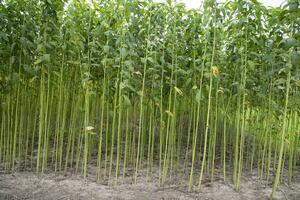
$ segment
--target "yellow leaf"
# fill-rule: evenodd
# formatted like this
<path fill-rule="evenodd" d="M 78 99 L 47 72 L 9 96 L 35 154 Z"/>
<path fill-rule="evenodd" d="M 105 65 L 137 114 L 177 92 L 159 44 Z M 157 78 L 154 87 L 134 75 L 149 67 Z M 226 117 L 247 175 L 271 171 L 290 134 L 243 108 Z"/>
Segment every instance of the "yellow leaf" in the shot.
<path fill-rule="evenodd" d="M 183 93 L 182 90 L 181 90 L 175 86 L 174 88 L 175 90 L 180 96 L 184 94 Z"/>
<path fill-rule="evenodd" d="M 94 131 L 96 129 L 92 126 L 87 126 L 86 129 L 86 131 Z"/>
<path fill-rule="evenodd" d="M 96 135 L 96 132 L 90 131 L 86 132 L 92 135 Z"/>
<path fill-rule="evenodd" d="M 165 128 L 165 122 L 163 120 L 161 124 L 160 123 L 160 128 L 163 129 Z"/>
<path fill-rule="evenodd" d="M 248 89 L 245 89 L 245 96 L 249 96 L 250 92 Z"/>
<path fill-rule="evenodd" d="M 219 70 L 217 66 L 212 66 L 211 71 L 212 69 L 212 73 L 216 78 L 219 74 Z"/>
<path fill-rule="evenodd" d="M 171 117 L 173 117 L 173 113 L 171 111 L 167 110 L 165 112 Z"/>
<path fill-rule="evenodd" d="M 84 129 L 86 129 L 87 133 L 94 135 L 96 134 L 95 128 L 92 126 L 88 126 Z"/>
<path fill-rule="evenodd" d="M 139 71 L 136 71 L 136 72 L 133 73 L 139 75 L 141 76 L 143 74 Z"/>
<path fill-rule="evenodd" d="M 141 90 L 137 92 L 139 96 L 144 96 L 144 92 Z"/>
<path fill-rule="evenodd" d="M 220 90 L 219 88 L 217 92 L 223 94 L 224 94 L 224 92 L 223 88 L 220 88 Z"/>
<path fill-rule="evenodd" d="M 300 80 L 297 81 L 297 86 L 300 87 Z"/>

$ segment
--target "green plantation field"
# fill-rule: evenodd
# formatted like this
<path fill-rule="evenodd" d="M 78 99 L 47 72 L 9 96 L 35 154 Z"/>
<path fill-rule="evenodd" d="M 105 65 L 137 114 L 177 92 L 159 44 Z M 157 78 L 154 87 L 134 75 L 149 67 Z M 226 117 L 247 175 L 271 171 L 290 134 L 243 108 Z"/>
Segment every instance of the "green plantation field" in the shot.
<path fill-rule="evenodd" d="M 0 4 L 0 168 L 2 173 L 34 172 L 39 175 L 52 173 L 81 176 L 82 180 L 91 179 L 100 183 L 108 182 L 117 187 L 122 180 L 129 180 L 134 185 L 142 181 L 155 181 L 160 189 L 179 178 L 187 193 L 200 192 L 203 186 L 220 180 L 233 185 L 234 190 L 239 191 L 243 180 L 253 173 L 273 189 L 266 193 L 272 199 L 281 184 L 299 183 L 300 141 L 300 9 L 298 0 L 288 0 L 279 8 L 266 7 L 256 0 L 236 0 L 219 3 L 215 0 L 204 0 L 199 9 L 186 9 L 184 5 L 171 0 L 166 3 L 138 0 L 41 0 L 37 1 L 17 0 L 2 0 Z"/>

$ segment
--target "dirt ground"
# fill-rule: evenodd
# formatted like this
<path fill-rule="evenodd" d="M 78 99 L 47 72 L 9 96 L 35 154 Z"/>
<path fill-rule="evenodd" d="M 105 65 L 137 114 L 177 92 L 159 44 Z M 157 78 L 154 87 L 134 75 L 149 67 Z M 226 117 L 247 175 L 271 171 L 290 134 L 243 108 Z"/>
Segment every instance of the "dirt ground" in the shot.
<path fill-rule="evenodd" d="M 158 187 L 157 182 L 153 181 L 148 181 L 140 177 L 137 184 L 131 184 L 132 179 L 128 177 L 118 179 L 118 184 L 114 184 L 97 183 L 91 178 L 83 179 L 77 176 L 66 176 L 50 173 L 41 175 L 31 172 L 17 172 L 19 173 L 9 174 L 0 173 L 0 200 L 9 200 L 13 199 L 18 200 L 84 200 L 113 199 L 117 200 L 130 199 L 145 200 L 143 199 L 182 200 L 188 199 L 219 200 L 259 200 L 268 199 L 271 192 L 271 185 L 262 183 L 255 174 L 249 175 L 242 179 L 241 183 L 241 187 L 238 192 L 233 189 L 232 183 L 225 183 L 221 178 L 217 179 L 212 185 L 209 181 L 204 182 L 203 186 L 200 192 L 187 192 L 187 180 L 179 177 L 173 180 L 173 184 L 169 183 L 163 187 Z M 300 183 L 297 179 L 292 185 L 288 186 L 284 183 L 280 186 L 276 195 L 275 199 L 300 200 Z"/>

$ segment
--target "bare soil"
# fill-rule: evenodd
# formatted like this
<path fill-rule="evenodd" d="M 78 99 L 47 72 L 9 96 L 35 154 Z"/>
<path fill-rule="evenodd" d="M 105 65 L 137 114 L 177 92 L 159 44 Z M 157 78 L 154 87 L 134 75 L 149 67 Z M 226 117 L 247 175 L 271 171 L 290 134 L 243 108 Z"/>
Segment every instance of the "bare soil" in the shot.
<path fill-rule="evenodd" d="M 66 176 L 58 174 L 51 173 L 39 175 L 33 172 L 20 172 L 12 174 L 4 174 L 3 171 L 0 175 L 0 200 L 7 200 L 84 200 L 113 199 L 117 200 L 130 199 L 144 200 L 145 199 L 161 199 L 165 200 L 169 199 L 180 200 L 190 199 L 217 200 L 259 200 L 268 199 L 272 189 L 272 184 L 265 184 L 258 178 L 256 174 L 250 174 L 241 180 L 241 187 L 239 191 L 235 191 L 231 182 L 226 183 L 216 175 L 216 179 L 212 184 L 208 180 L 203 182 L 203 186 L 200 192 L 187 192 L 187 180 L 180 176 L 172 178 L 173 182 L 168 182 L 165 186 L 159 187 L 156 181 L 140 177 L 137 184 L 132 184 L 132 177 L 120 177 L 117 184 L 107 182 L 103 181 L 98 183 L 92 178 L 83 179 L 82 177 L 71 175 Z M 298 178 L 291 186 L 284 183 L 280 186 L 276 194 L 275 199 L 300 200 L 300 182 Z"/>

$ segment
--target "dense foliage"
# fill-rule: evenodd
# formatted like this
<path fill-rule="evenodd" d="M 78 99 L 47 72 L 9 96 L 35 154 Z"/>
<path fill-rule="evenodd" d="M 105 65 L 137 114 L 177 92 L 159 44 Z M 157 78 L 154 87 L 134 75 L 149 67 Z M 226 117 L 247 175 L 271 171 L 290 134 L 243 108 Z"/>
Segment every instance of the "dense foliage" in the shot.
<path fill-rule="evenodd" d="M 225 182 L 228 171 L 232 172 L 235 188 L 239 188 L 241 175 L 245 169 L 256 170 L 261 178 L 274 182 L 273 195 L 283 174 L 287 174 L 288 182 L 292 181 L 299 157 L 300 138 L 300 19 L 299 0 L 290 0 L 283 8 L 266 8 L 256 0 L 237 0 L 219 4 L 214 0 L 205 0 L 200 10 L 186 10 L 183 4 L 176 4 L 170 0 L 165 4 L 139 0 L 73 0 L 69 1 L 53 0 L 28 1 L 23 0 L 5 0 L 0 3 L 0 158 L 1 167 L 9 172 L 19 170 L 25 166 L 33 168 L 38 172 L 49 170 L 79 173 L 86 177 L 90 165 L 97 165 L 97 180 L 113 180 L 129 174 L 135 183 L 145 168 L 148 179 L 155 170 L 159 171 L 159 183 L 163 184 L 181 169 L 188 173 L 189 191 L 195 183 L 200 190 L 202 180 L 207 176 L 213 181 L 216 168 L 221 168 Z"/>

